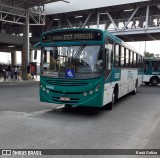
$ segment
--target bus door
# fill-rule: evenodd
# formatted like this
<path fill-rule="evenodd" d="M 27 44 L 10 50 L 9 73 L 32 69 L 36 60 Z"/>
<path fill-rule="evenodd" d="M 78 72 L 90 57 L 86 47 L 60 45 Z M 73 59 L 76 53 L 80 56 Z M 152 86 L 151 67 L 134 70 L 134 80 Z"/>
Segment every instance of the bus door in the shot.
<path fill-rule="evenodd" d="M 144 61 L 144 74 L 149 74 L 150 64 L 150 62 L 148 61 Z"/>

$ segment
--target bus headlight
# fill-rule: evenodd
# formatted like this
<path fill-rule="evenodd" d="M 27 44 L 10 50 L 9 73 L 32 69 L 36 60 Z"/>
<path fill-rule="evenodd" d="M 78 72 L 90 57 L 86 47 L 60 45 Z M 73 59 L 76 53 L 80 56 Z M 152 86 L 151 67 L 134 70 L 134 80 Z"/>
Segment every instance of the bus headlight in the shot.
<path fill-rule="evenodd" d="M 94 94 L 93 93 L 92 89 L 91 91 L 90 89 L 90 95 Z"/>
<path fill-rule="evenodd" d="M 84 96 L 87 96 L 87 92 L 84 92 Z"/>
<path fill-rule="evenodd" d="M 95 89 L 96 92 L 98 92 L 101 85 L 99 84 Z"/>

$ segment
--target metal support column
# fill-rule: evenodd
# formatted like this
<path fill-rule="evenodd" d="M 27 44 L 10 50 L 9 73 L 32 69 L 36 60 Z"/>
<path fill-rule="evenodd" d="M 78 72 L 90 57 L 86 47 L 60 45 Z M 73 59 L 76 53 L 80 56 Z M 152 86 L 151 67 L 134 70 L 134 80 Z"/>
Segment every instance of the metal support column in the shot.
<path fill-rule="evenodd" d="M 14 52 L 11 52 L 11 65 L 14 65 L 12 66 L 16 65 L 16 51 L 12 51 Z"/>
<path fill-rule="evenodd" d="M 149 16 L 149 6 L 148 4 L 146 11 L 146 21 L 145 28 L 148 28 L 148 24 Z"/>
<path fill-rule="evenodd" d="M 100 20 L 100 13 L 98 11 L 97 16 L 97 28 L 99 28 Z"/>
<path fill-rule="evenodd" d="M 27 66 L 29 65 L 28 59 L 29 51 L 29 13 L 27 9 L 26 21 L 26 25 L 24 27 L 23 42 L 22 58 L 22 79 L 24 80 L 28 80 Z"/>

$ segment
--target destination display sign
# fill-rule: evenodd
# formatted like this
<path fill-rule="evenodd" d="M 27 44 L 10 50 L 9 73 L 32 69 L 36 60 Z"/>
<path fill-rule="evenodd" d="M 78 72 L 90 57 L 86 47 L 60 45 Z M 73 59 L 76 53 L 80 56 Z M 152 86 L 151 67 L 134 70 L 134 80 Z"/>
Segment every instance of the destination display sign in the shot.
<path fill-rule="evenodd" d="M 74 41 L 89 40 L 98 40 L 98 41 L 102 39 L 102 35 L 100 31 L 76 31 L 72 32 L 74 31 L 70 32 L 72 31 L 69 31 L 65 32 L 57 32 L 49 34 L 44 35 L 42 38 L 42 42 L 52 42 L 67 41 Z"/>

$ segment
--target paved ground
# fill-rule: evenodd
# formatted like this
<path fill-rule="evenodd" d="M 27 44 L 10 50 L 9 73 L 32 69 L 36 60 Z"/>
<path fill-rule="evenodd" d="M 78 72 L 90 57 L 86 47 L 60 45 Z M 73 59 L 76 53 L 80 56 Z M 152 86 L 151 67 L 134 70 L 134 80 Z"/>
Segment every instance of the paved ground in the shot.
<path fill-rule="evenodd" d="M 39 102 L 38 91 L 38 82 L 34 84 L 12 85 L 9 86 L 5 85 L 0 85 L 0 149 L 8 148 L 15 149 L 55 149 L 129 149 L 160 149 L 160 95 L 160 87 L 142 86 L 138 91 L 136 96 L 129 95 L 119 100 L 117 104 L 114 107 L 112 111 L 82 108 L 77 107 L 70 109 L 66 109 L 56 105 Z M 137 156 L 75 156 L 77 157 L 106 157 L 117 157 L 135 157 Z M 64 156 L 55 156 L 59 158 Z M 74 156 L 67 156 L 70 157 L 76 157 Z"/>

